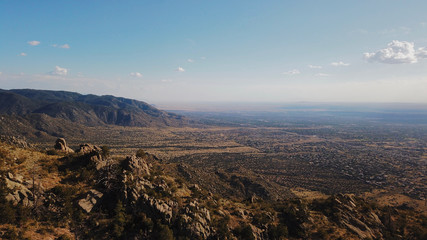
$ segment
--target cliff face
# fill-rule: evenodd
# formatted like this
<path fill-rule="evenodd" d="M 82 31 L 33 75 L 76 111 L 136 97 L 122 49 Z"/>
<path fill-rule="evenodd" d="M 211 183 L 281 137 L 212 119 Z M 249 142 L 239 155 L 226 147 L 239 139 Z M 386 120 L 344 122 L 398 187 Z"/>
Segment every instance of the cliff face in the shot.
<path fill-rule="evenodd" d="M 178 176 L 164 174 L 163 169 L 169 167 L 154 156 L 139 150 L 134 156 L 122 157 L 110 156 L 109 148 L 83 144 L 77 149 L 71 150 L 64 139 L 58 139 L 54 148 L 46 152 L 50 155 L 33 150 L 0 143 L 0 238 L 5 239 L 48 239 L 232 239 L 425 239 L 427 233 L 425 216 L 411 209 L 379 207 L 353 195 L 336 195 L 326 198 L 310 200 L 298 199 L 267 200 L 260 196 L 244 199 L 215 195 L 195 184 L 190 184 Z"/>

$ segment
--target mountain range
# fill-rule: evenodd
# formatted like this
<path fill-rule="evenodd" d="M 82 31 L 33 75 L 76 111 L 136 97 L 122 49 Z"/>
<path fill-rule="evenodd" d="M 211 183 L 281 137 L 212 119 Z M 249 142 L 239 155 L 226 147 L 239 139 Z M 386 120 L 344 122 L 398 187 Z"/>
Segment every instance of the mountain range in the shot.
<path fill-rule="evenodd" d="M 73 92 L 44 90 L 24 89 L 0 90 L 0 113 L 1 117 L 0 132 L 2 134 L 18 133 L 18 135 L 41 135 L 46 134 L 56 136 L 60 136 L 68 130 L 77 129 L 83 126 L 95 127 L 98 126 L 110 125 L 144 127 L 182 126 L 186 124 L 188 120 L 181 116 L 173 113 L 169 113 L 158 109 L 147 103 L 141 101 L 108 95 L 99 96 L 90 94 L 86 95 Z M 17 125 L 23 125 L 19 128 L 16 128 Z"/>

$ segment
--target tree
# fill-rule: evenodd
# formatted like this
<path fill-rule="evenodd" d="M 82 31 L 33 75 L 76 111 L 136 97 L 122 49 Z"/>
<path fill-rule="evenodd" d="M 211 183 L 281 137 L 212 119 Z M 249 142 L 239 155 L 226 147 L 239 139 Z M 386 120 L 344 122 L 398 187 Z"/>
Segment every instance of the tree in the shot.
<path fill-rule="evenodd" d="M 123 203 L 119 200 L 116 205 L 115 209 L 114 210 L 113 231 L 114 235 L 117 239 L 120 239 L 121 238 L 123 234 L 124 228 L 126 221 L 125 211 L 123 205 Z"/>

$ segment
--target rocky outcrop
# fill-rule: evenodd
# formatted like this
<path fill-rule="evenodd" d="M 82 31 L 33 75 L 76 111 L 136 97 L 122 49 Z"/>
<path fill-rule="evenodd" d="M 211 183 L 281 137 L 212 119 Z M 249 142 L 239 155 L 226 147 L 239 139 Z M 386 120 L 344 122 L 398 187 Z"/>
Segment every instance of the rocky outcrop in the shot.
<path fill-rule="evenodd" d="M 103 150 L 99 147 L 95 145 L 87 144 L 87 143 L 79 146 L 79 149 L 76 150 L 76 153 L 80 153 L 81 154 L 91 162 L 95 165 L 96 169 L 98 170 L 108 165 L 108 160 L 110 159 L 104 155 L 106 154 L 103 154 Z"/>
<path fill-rule="evenodd" d="M 165 221 L 170 223 L 173 216 L 173 212 L 172 210 L 175 205 L 176 208 L 177 204 L 175 202 L 171 201 L 166 201 L 152 197 L 148 196 L 147 194 L 143 194 L 140 199 L 142 205 L 142 209 L 146 212 L 150 212 L 151 214 L 157 218 L 159 218 L 165 220 Z"/>
<path fill-rule="evenodd" d="M 81 199 L 78 201 L 78 205 L 85 211 L 88 213 L 90 213 L 95 206 L 103 196 L 103 194 L 97 190 L 91 189 L 86 195 L 86 197 Z"/>
<path fill-rule="evenodd" d="M 134 154 L 133 156 L 127 157 L 126 158 L 123 162 L 122 165 L 125 170 L 132 172 L 132 174 L 139 176 L 150 175 L 150 171 L 149 167 L 147 163 L 143 158 L 137 157 Z"/>
<path fill-rule="evenodd" d="M 63 138 L 58 138 L 55 143 L 54 148 L 55 150 L 60 151 L 67 153 L 72 153 L 75 151 L 71 149 L 71 148 L 67 146 L 66 140 Z"/>
<path fill-rule="evenodd" d="M 34 202 L 34 198 L 33 194 L 29 189 L 28 187 L 29 183 L 23 181 L 23 177 L 19 175 L 14 176 L 12 173 L 8 173 L 6 178 L 5 179 L 6 187 L 12 192 L 5 196 L 7 200 L 12 202 L 15 204 L 21 204 L 25 206 L 33 206 Z"/>
<path fill-rule="evenodd" d="M 206 239 L 212 235 L 213 231 L 211 227 L 210 228 L 211 222 L 211 218 L 209 210 L 203 207 L 199 207 L 198 201 L 192 201 L 184 208 L 181 211 L 180 217 L 181 221 L 181 227 L 187 230 L 191 236 L 192 239 Z"/>
<path fill-rule="evenodd" d="M 90 144 L 86 143 L 84 144 L 82 144 L 78 147 L 80 148 L 75 151 L 78 153 L 87 154 L 93 152 L 101 152 L 102 150 L 101 148 L 95 145 Z"/>
<path fill-rule="evenodd" d="M 31 144 L 30 144 L 24 139 L 13 136 L 0 135 L 0 141 L 3 142 L 7 143 L 7 144 L 15 146 L 21 148 L 31 148 Z"/>
<path fill-rule="evenodd" d="M 351 195 L 345 195 L 339 194 L 333 198 L 333 205 L 336 206 L 336 211 L 340 217 L 338 221 L 342 226 L 348 229 L 362 239 L 381 239 L 382 237 L 381 231 L 379 229 L 383 227 L 383 225 L 376 213 L 370 209 L 364 210 L 368 212 L 360 212 L 360 206 L 358 206 L 358 201 Z"/>

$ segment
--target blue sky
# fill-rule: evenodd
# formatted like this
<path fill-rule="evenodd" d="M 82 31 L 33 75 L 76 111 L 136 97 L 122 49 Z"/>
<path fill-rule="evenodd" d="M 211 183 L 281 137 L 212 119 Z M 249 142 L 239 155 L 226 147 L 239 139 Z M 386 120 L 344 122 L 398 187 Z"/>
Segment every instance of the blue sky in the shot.
<path fill-rule="evenodd" d="M 291 102 L 304 101 L 375 102 L 427 102 L 427 1 L 380 0 L 336 1 L 303 0 L 299 1 L 161 1 L 12 1 L 2 0 L 0 4 L 0 88 L 31 88 L 76 91 L 83 93 L 108 94 L 134 98 L 152 103 L 169 102 Z"/>

